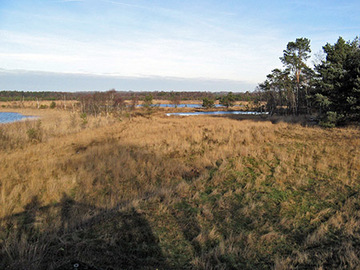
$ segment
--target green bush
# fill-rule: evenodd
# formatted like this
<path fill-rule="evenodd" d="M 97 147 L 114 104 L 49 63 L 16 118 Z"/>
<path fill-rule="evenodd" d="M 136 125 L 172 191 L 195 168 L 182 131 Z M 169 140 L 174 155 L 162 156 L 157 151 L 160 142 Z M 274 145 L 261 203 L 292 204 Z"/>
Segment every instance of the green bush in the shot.
<path fill-rule="evenodd" d="M 328 112 L 327 112 L 325 116 L 319 123 L 320 126 L 326 128 L 331 128 L 335 127 L 338 123 L 339 121 L 343 116 L 336 113 L 337 112 L 330 111 Z"/>
<path fill-rule="evenodd" d="M 53 109 L 56 107 L 56 104 L 53 100 L 50 105 L 50 108 Z"/>
<path fill-rule="evenodd" d="M 29 141 L 36 142 L 40 142 L 42 141 L 42 137 L 41 122 L 42 121 L 38 120 L 35 127 L 31 128 L 28 129 L 27 132 L 26 131 Z"/>
<path fill-rule="evenodd" d="M 215 106 L 214 101 L 214 100 L 208 98 L 204 98 L 203 101 L 202 107 L 207 108 L 213 108 Z"/>
<path fill-rule="evenodd" d="M 82 120 L 81 126 L 84 128 L 88 122 L 87 118 L 87 114 L 86 113 L 82 113 L 81 112 L 80 117 Z"/>
<path fill-rule="evenodd" d="M 150 93 L 150 95 L 146 95 L 144 99 L 143 107 L 144 107 L 149 115 L 153 112 L 153 97 Z"/>

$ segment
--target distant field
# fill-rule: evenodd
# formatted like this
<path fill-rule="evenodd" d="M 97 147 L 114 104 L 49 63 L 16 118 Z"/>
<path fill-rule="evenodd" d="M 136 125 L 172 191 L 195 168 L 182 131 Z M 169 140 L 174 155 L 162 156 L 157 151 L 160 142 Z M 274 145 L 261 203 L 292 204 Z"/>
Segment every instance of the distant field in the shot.
<path fill-rule="evenodd" d="M 41 109 L 45 109 L 50 107 L 52 102 L 55 102 L 57 108 L 60 109 L 68 109 L 74 107 L 78 102 L 75 100 L 68 100 L 62 101 L 64 100 L 44 101 L 38 101 L 34 100 L 36 101 L 0 101 L 0 108 L 1 110 L 12 109 L 16 108 L 19 109 L 27 108 L 28 109 L 36 109 L 41 107 Z"/>
<path fill-rule="evenodd" d="M 324 129 L 257 117 L 250 119 L 233 119 L 225 117 L 166 117 L 161 111 L 145 117 L 134 114 L 116 118 L 106 117 L 81 116 L 76 110 L 38 109 L 25 108 L 11 109 L 21 113 L 41 116 L 39 120 L 0 125 L 0 269 L 54 269 L 75 259 L 102 269 L 323 269 L 356 268 L 360 263 L 360 184 L 360 130 L 356 128 Z M 10 110 L 0 106 L 0 111 Z"/>

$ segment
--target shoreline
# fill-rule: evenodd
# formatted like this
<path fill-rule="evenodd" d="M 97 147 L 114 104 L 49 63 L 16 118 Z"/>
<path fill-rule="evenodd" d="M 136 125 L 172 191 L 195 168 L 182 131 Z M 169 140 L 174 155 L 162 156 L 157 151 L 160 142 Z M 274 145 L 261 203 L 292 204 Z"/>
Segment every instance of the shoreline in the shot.
<path fill-rule="evenodd" d="M 13 111 L 5 111 L 5 112 L 0 110 L 0 114 L 3 113 L 15 114 L 20 117 L 21 117 L 20 119 L 16 119 L 4 122 L 1 121 L 1 116 L 0 119 L 0 125 L 3 124 L 10 124 L 18 122 L 23 122 L 31 120 L 31 121 L 35 120 L 40 119 L 40 116 L 25 114 L 27 113 L 18 112 L 11 110 Z"/>

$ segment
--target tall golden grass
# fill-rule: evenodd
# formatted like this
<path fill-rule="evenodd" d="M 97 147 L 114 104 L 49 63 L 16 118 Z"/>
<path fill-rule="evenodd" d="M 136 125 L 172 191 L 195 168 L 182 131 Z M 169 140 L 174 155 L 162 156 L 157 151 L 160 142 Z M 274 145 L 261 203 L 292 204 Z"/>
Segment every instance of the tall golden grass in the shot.
<path fill-rule="evenodd" d="M 53 110 L 28 110 L 20 112 L 41 116 L 36 120 L 0 125 L 0 217 L 3 230 L 0 235 L 1 255 L 4 259 L 0 267 L 38 269 L 55 268 L 75 257 L 99 267 L 136 268 L 246 269 L 273 268 L 277 269 L 306 268 L 326 269 L 339 267 L 354 268 L 359 265 L 360 217 L 358 213 L 360 170 L 360 132 L 358 128 L 324 129 L 281 122 L 274 123 L 265 119 L 239 120 L 222 117 L 166 117 L 159 113 L 150 118 L 138 117 L 118 119 L 88 116 L 85 123 L 76 112 Z M 146 261 L 140 260 L 141 254 L 129 261 L 130 254 L 119 259 L 123 264 L 110 263 L 99 255 L 133 242 L 129 249 L 138 252 L 141 240 L 146 243 Z M 127 218 L 139 229 L 129 235 L 118 235 L 115 227 L 127 231 Z M 28 134 L 31 128 L 40 135 L 35 138 Z M 96 248 L 96 240 L 102 243 Z"/>

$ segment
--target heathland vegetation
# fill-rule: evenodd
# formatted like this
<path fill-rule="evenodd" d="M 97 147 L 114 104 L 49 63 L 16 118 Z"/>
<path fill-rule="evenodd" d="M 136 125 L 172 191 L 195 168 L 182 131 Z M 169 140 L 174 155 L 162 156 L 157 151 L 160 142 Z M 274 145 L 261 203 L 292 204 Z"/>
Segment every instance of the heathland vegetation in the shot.
<path fill-rule="evenodd" d="M 16 109 L 20 113 L 41 116 L 36 120 L 0 125 L 0 156 L 1 160 L 0 187 L 0 269 L 56 269 L 76 260 L 101 269 L 318 269 L 355 268 L 359 265 L 360 221 L 359 209 L 360 153 L 360 131 L 354 127 L 327 129 L 316 127 L 306 127 L 297 123 L 284 122 L 277 118 L 264 118 L 242 119 L 218 117 L 165 117 L 160 107 L 149 116 L 144 108 L 127 111 L 114 117 L 105 113 L 94 115 L 80 111 L 81 106 L 67 104 L 67 110 L 60 110 L 59 101 L 54 109 L 50 109 L 50 100 L 45 109 Z"/>
<path fill-rule="evenodd" d="M 72 263 L 81 261 L 94 269 L 357 269 L 360 264 L 360 178 L 359 81 L 360 53 L 358 40 L 347 42 L 340 38 L 336 44 L 323 46 L 326 56 L 312 69 L 305 64 L 310 52 L 310 40 L 302 38 L 289 43 L 281 59 L 285 70 L 275 69 L 255 93 L 154 92 L 150 93 L 119 92 L 115 91 L 79 93 L 0 92 L 0 111 L 10 111 L 37 116 L 37 119 L 0 125 L 0 269 L 74 269 Z M 241 101 L 242 109 L 268 110 L 271 114 L 258 116 L 231 116 L 167 117 L 164 112 L 194 110 L 190 108 L 177 108 L 183 100 L 195 99 L 209 110 L 218 102 L 228 109 Z M 168 100 L 175 108 L 162 108 L 154 106 L 156 100 Z"/>

